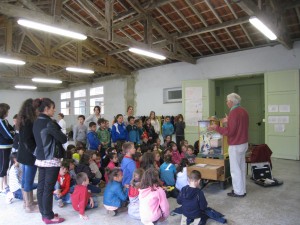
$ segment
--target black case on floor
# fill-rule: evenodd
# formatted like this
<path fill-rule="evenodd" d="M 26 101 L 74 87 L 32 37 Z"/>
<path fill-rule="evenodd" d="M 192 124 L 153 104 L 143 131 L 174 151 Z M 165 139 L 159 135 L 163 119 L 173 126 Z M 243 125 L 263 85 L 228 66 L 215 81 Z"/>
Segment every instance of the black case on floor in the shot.
<path fill-rule="evenodd" d="M 253 163 L 251 164 L 252 178 L 256 184 L 265 187 L 277 186 L 283 184 L 283 182 L 281 181 L 279 181 L 275 178 L 273 178 L 271 168 L 269 162 L 263 162 L 261 163 Z"/>

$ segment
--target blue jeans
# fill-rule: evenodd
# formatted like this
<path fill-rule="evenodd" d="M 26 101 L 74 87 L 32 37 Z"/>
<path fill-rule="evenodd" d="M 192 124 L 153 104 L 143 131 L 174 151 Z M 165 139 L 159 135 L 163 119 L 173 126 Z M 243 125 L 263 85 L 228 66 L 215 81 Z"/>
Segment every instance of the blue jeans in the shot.
<path fill-rule="evenodd" d="M 89 188 L 87 189 L 91 191 L 91 193 L 96 193 L 97 194 L 101 192 L 101 189 L 99 187 L 89 184 L 88 184 L 87 188 Z"/>
<path fill-rule="evenodd" d="M 23 166 L 22 184 L 21 185 L 25 192 L 29 192 L 36 188 L 36 185 L 34 185 L 34 179 L 36 174 L 37 168 L 36 166 L 24 165 L 23 163 L 22 167 Z"/>
<path fill-rule="evenodd" d="M 94 202 L 94 206 L 95 207 L 91 208 L 90 204 L 90 200 L 88 201 L 88 205 L 86 206 L 86 210 L 90 209 L 98 208 L 98 204 L 97 199 L 96 197 L 92 197 L 92 198 Z"/>
<path fill-rule="evenodd" d="M 57 200 L 61 199 L 63 202 L 63 203 L 67 204 L 71 204 L 71 197 L 70 193 L 67 193 L 66 195 L 59 197 L 61 198 L 57 197 L 58 196 L 54 194 L 55 200 Z M 61 187 L 59 183 L 60 182 L 56 182 L 54 189 L 56 190 L 61 189 Z"/>
<path fill-rule="evenodd" d="M 23 200 L 23 195 L 21 189 L 16 190 L 18 191 L 13 192 L 14 198 L 18 199 Z"/>

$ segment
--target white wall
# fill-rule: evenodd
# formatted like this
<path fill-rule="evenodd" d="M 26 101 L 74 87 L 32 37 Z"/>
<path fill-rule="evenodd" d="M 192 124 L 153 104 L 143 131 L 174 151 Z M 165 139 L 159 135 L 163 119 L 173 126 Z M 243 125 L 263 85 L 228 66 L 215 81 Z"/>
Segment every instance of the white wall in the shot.
<path fill-rule="evenodd" d="M 148 115 L 151 110 L 155 111 L 157 115 L 175 115 L 182 112 L 182 104 L 180 103 L 163 104 L 163 88 L 180 87 L 183 80 L 213 79 L 245 75 L 261 74 L 267 71 L 273 71 L 293 69 L 299 69 L 300 65 L 300 42 L 295 42 L 293 50 L 287 50 L 281 45 L 277 45 L 273 47 L 267 47 L 209 57 L 203 58 L 198 60 L 196 65 L 181 62 L 138 71 L 137 76 L 135 89 L 137 106 L 136 109 L 136 115 Z"/>
<path fill-rule="evenodd" d="M 49 95 L 49 93 L 43 92 L 30 91 L 12 90 L 0 90 L 0 102 L 2 103 L 6 103 L 10 105 L 10 109 L 9 113 L 8 118 L 7 118 L 11 125 L 13 125 L 13 116 L 18 113 L 20 109 L 22 104 L 26 99 L 31 98 L 35 99 L 36 98 L 45 97 Z"/>

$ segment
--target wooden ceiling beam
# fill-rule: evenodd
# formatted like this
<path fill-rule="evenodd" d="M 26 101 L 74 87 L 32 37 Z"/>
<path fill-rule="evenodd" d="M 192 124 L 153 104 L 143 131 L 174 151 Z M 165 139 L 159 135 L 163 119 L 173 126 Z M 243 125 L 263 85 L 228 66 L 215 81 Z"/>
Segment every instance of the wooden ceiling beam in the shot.
<path fill-rule="evenodd" d="M 92 1 L 80 0 L 78 0 L 77 3 L 87 11 L 89 15 L 95 19 L 103 28 L 106 28 L 107 24 L 107 22 L 99 13 L 96 9 L 96 8 Z"/>
<path fill-rule="evenodd" d="M 62 28 L 83 33 L 91 37 L 96 38 L 102 39 L 107 41 L 107 32 L 95 29 L 84 25 L 78 24 L 68 21 L 59 22 L 59 24 L 53 23 L 53 17 L 37 12 L 20 7 L 5 3 L 0 3 L 0 13 L 10 16 L 16 17 L 16 16 L 31 20 L 39 21 L 39 22 L 58 26 Z M 129 40 L 126 38 L 115 35 L 113 42 L 123 45 L 133 47 L 137 47 L 139 48 L 146 49 L 149 47 L 145 44 L 134 40 Z M 182 61 L 194 64 L 197 63 L 195 59 L 167 51 L 160 49 L 153 48 L 152 51 L 158 51 L 168 57 L 175 60 Z"/>
<path fill-rule="evenodd" d="M 288 49 L 292 49 L 292 41 L 288 35 L 288 31 L 284 23 L 283 19 L 281 19 L 283 11 L 279 8 L 273 12 L 264 10 L 264 11 L 260 10 L 258 7 L 253 1 L 249 0 L 235 0 L 236 4 L 241 8 L 250 16 L 256 16 L 261 20 L 275 33 L 277 37 L 277 41 L 279 42 Z"/>
<path fill-rule="evenodd" d="M 45 54 L 45 50 L 44 46 L 43 46 L 38 38 L 36 38 L 32 32 L 26 28 L 22 28 L 22 29 L 25 34 L 31 41 L 34 45 L 39 51 L 41 54 Z"/>
<path fill-rule="evenodd" d="M 55 21 L 59 22 L 61 19 L 63 5 L 62 0 L 53 0 L 52 3 L 53 14 Z"/>
<path fill-rule="evenodd" d="M 77 63 L 70 61 L 43 56 L 37 56 L 25 54 L 15 53 L 11 53 L 10 56 L 18 58 L 26 61 L 27 62 L 44 64 L 45 65 L 51 65 L 63 67 L 77 67 Z M 111 67 L 100 66 L 90 65 L 86 65 L 82 64 L 83 68 L 85 66 L 92 69 L 96 72 L 103 73 L 116 73 L 120 74 L 129 75 L 131 74 L 130 71 L 124 70 L 126 69 L 122 69 Z"/>

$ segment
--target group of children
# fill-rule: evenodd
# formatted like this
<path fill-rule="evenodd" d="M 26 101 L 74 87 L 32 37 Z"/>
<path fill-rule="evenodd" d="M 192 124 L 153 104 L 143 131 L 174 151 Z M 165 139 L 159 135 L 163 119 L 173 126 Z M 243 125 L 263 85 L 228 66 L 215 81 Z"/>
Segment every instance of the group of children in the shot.
<path fill-rule="evenodd" d="M 159 138 L 152 133 L 151 126 L 146 122 L 147 129 L 141 129 L 141 125 L 136 126 L 135 117 L 128 116 L 128 126 L 123 125 L 123 115 L 117 115 L 115 123 L 110 131 L 107 120 L 100 118 L 97 124 L 93 122 L 89 122 L 89 133 L 85 128 L 83 115 L 78 117 L 79 123 L 74 134 L 76 145 L 69 145 L 61 165 L 53 195 L 60 208 L 67 204 L 72 204 L 74 210 L 78 211 L 81 219 L 88 219 L 85 210 L 99 207 L 95 196 L 102 191 L 100 187 L 106 185 L 103 198 L 103 204 L 109 215 L 114 216 L 123 211 L 127 210 L 130 217 L 141 220 L 142 224 L 156 224 L 160 221 L 164 221 L 169 216 L 170 212 L 168 197 L 174 197 L 182 206 L 178 211 L 185 216 L 186 224 L 191 224 L 196 218 L 201 218 L 201 224 L 205 224 L 206 219 L 205 210 L 208 206 L 202 191 L 199 188 L 201 176 L 198 171 L 193 171 L 188 178 L 187 171 L 187 166 L 193 164 L 196 156 L 192 145 L 188 145 L 187 140 L 181 140 L 179 146 L 171 140 L 171 133 L 164 136 L 164 142 L 161 146 Z M 21 171 L 15 156 L 13 153 L 11 159 L 10 180 L 11 192 L 7 195 L 9 203 L 14 198 L 22 199 L 21 186 Z M 193 210 L 189 209 L 193 204 Z M 112 142 L 114 147 L 110 147 Z"/>

